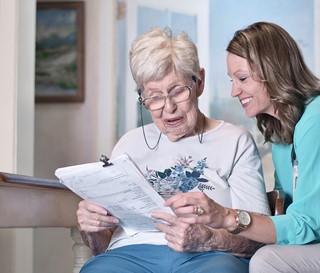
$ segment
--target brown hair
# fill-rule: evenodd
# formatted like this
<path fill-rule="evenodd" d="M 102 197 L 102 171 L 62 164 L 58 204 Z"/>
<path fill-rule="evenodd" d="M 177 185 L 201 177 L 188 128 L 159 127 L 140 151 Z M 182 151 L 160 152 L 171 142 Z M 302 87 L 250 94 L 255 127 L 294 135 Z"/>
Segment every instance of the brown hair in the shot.
<path fill-rule="evenodd" d="M 295 126 L 300 119 L 304 111 L 305 107 L 313 97 L 320 95 L 320 81 L 310 70 L 305 63 L 301 52 L 295 40 L 282 28 L 276 24 L 265 22 L 257 22 L 235 33 L 227 48 L 228 52 L 246 59 L 253 73 L 257 74 L 264 83 L 271 101 L 279 119 L 264 113 L 256 115 L 258 128 L 264 136 L 266 142 L 289 144 L 293 143 L 293 135 Z"/>

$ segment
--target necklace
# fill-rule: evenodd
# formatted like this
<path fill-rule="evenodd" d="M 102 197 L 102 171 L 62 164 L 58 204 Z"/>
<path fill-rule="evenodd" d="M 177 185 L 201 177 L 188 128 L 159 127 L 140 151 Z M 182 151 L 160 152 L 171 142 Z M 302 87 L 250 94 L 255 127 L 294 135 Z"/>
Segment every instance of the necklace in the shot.
<path fill-rule="evenodd" d="M 205 129 L 206 118 L 204 114 L 202 114 L 203 118 L 202 130 L 200 134 L 198 132 L 198 139 L 200 144 L 202 144 L 203 138 L 203 136 Z"/>
<path fill-rule="evenodd" d="M 160 132 L 158 139 L 154 147 L 150 147 L 150 145 L 149 145 L 145 135 L 145 131 L 143 126 L 142 128 L 143 130 L 143 134 L 145 142 L 147 146 L 150 150 L 154 150 L 158 145 L 160 141 L 162 134 L 162 132 Z"/>
<path fill-rule="evenodd" d="M 143 135 L 145 142 L 147 146 L 150 150 L 154 150 L 159 144 L 162 134 L 162 132 L 160 132 L 158 139 L 155 145 L 156 146 L 151 147 L 148 142 L 146 138 L 145 130 L 144 127 L 143 118 L 142 111 L 142 107 L 140 103 L 140 116 L 142 125 L 141 128 L 142 126 Z"/>

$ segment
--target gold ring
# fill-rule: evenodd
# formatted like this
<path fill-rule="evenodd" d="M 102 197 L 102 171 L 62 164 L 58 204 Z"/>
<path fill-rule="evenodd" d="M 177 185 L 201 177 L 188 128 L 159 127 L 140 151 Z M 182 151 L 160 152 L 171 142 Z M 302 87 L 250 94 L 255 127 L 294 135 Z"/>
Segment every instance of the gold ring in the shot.
<path fill-rule="evenodd" d="M 196 205 L 198 206 L 194 206 L 194 214 L 199 215 L 197 216 L 202 216 L 200 215 L 204 214 L 205 211 L 204 210 L 200 205 Z"/>

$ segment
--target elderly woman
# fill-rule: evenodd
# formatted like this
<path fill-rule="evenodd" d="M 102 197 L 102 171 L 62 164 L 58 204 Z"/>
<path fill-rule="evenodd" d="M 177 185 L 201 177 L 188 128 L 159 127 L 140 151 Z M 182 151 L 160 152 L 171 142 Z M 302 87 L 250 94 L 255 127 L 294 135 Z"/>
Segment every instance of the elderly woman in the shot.
<path fill-rule="evenodd" d="M 227 47 L 227 60 L 228 74 L 232 80 L 232 96 L 237 97 L 248 117 L 256 117 L 258 126 L 266 141 L 272 143 L 272 154 L 275 170 L 275 187 L 283 190 L 286 197 L 286 210 L 285 215 L 267 217 L 251 212 L 243 212 L 239 218 L 239 212 L 233 209 L 223 207 L 205 196 L 174 196 L 166 203 L 174 208 L 176 213 L 190 214 L 195 204 L 200 204 L 207 213 L 197 218 L 188 216 L 181 220 L 191 224 L 199 223 L 209 225 L 213 228 L 224 228 L 231 231 L 236 229 L 243 220 L 244 227 L 241 235 L 246 238 L 268 244 L 258 250 L 250 262 L 250 273 L 289 273 L 294 272 L 307 273 L 320 272 L 320 144 L 319 140 L 320 130 L 320 79 L 313 74 L 305 63 L 298 45 L 288 32 L 276 24 L 267 22 L 257 22 L 244 29 L 237 31 Z"/>
<path fill-rule="evenodd" d="M 112 158 L 127 152 L 157 192 L 163 195 L 173 195 L 180 192 L 202 193 L 223 206 L 253 211 L 260 214 L 269 214 L 269 210 L 262 173 L 260 159 L 254 141 L 248 132 L 224 121 L 219 121 L 206 117 L 198 107 L 198 98 L 204 90 L 205 70 L 200 68 L 196 46 L 184 32 L 174 37 L 169 29 L 156 28 L 138 37 L 133 43 L 130 53 L 130 64 L 133 77 L 136 83 L 141 107 L 145 107 L 150 113 L 154 123 L 130 131 L 121 138 L 114 148 Z M 85 264 L 81 273 L 132 272 L 208 272 L 212 273 L 235 272 L 248 272 L 248 258 L 262 245 L 243 237 L 229 233 L 223 229 L 213 229 L 203 225 L 182 223 L 177 216 L 162 212 L 157 218 L 162 221 L 157 226 L 158 232 L 141 232 L 129 237 L 118 224 L 120 220 L 110 215 L 106 209 L 85 201 L 81 201 L 77 213 L 79 226 L 84 240 L 96 256 Z M 200 215 L 204 213 L 202 207 L 195 207 L 193 213 Z"/>

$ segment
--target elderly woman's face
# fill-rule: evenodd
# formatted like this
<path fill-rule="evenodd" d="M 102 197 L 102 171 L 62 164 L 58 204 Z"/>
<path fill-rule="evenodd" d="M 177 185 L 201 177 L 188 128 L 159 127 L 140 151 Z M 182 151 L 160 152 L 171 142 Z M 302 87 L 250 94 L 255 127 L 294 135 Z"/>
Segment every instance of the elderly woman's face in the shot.
<path fill-rule="evenodd" d="M 175 141 L 183 137 L 196 134 L 197 130 L 197 121 L 199 117 L 199 113 L 197 99 L 198 94 L 202 93 L 197 91 L 198 86 L 191 78 L 187 80 L 177 76 L 173 71 L 160 81 L 153 81 L 147 82 L 144 86 L 144 90 L 142 95 L 143 99 L 155 96 L 165 96 L 169 95 L 166 99 L 163 107 L 156 110 L 150 110 L 151 115 L 154 122 L 161 132 L 167 136 L 170 141 Z M 183 101 L 175 103 L 173 98 L 171 99 L 169 94 L 177 90 L 182 86 L 189 86 L 191 91 L 189 98 Z"/>

